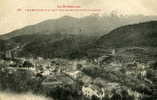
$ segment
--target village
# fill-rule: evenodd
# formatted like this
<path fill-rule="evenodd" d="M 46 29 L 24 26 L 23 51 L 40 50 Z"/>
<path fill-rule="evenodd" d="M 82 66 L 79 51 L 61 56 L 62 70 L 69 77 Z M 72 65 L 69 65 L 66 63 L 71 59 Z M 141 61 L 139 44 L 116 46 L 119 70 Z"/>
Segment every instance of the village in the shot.
<path fill-rule="evenodd" d="M 148 84 L 153 84 L 152 80 L 148 79 L 147 77 L 149 73 L 148 74 L 148 70 L 152 67 L 150 65 L 155 62 L 151 61 L 147 62 L 149 63 L 143 63 L 138 60 L 135 59 L 135 57 L 130 57 L 125 55 L 121 55 L 117 54 L 115 49 L 112 49 L 110 54 L 107 54 L 103 56 L 96 58 L 92 60 L 84 59 L 79 60 L 79 59 L 74 60 L 70 60 L 58 58 L 50 59 L 45 59 L 41 57 L 35 58 L 37 59 L 31 58 L 19 58 L 15 56 L 12 52 L 6 52 L 5 57 L 5 59 L 1 59 L 0 62 L 1 66 L 1 70 L 2 72 L 6 70 L 10 75 L 19 71 L 23 71 L 30 72 L 32 77 L 32 79 L 38 79 L 36 78 L 42 79 L 41 86 L 47 91 L 51 91 L 51 89 L 60 86 L 62 87 L 66 85 L 74 85 L 78 84 L 78 82 L 82 83 L 79 87 L 79 91 L 81 91 L 82 95 L 83 95 L 90 100 L 92 100 L 92 98 L 98 98 L 99 100 L 103 100 L 103 98 L 114 98 L 115 93 L 113 93 L 113 89 L 120 97 L 123 92 L 123 91 L 127 91 L 127 95 L 132 96 L 138 100 L 142 98 L 143 94 L 128 87 L 126 86 L 135 86 L 132 84 L 135 84 L 141 80 L 143 85 L 142 88 L 147 88 L 149 92 L 150 91 L 151 91 L 147 85 Z M 132 80 L 136 81 L 129 85 L 130 83 L 129 82 L 134 81 Z M 128 82 L 123 87 L 124 82 Z M 133 79 L 129 78 L 131 77 L 135 78 Z M 109 74 L 104 74 L 107 73 Z M 125 79 L 120 79 L 123 78 Z M 111 80 L 113 81 L 108 81 Z"/>

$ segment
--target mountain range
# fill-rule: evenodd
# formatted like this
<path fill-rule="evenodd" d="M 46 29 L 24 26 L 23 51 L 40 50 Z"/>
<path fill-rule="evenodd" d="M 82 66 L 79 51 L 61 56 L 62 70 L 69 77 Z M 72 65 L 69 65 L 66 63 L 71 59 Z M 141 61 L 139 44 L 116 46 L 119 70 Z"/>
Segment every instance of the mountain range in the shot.
<path fill-rule="evenodd" d="M 108 16 L 104 16 L 92 15 L 84 17 L 78 18 L 73 17 L 69 16 L 64 16 L 60 18 L 56 19 L 52 19 L 41 22 L 34 25 L 30 25 L 25 27 L 21 29 L 18 29 L 0 36 L 0 39 L 9 39 L 9 38 L 21 35 L 40 34 L 53 34 L 57 33 L 68 34 L 79 35 L 81 34 L 91 36 L 101 36 L 108 33 L 114 29 L 125 25 L 139 23 L 147 21 L 156 20 L 157 20 L 157 16 L 144 16 L 140 15 L 134 16 L 119 16 L 115 14 L 116 15 Z"/>
<path fill-rule="evenodd" d="M 37 57 L 39 56 L 47 58 L 59 57 L 64 58 L 78 58 L 86 56 L 91 55 L 94 53 L 98 53 L 100 52 L 95 49 L 100 48 L 121 48 L 131 46 L 147 46 L 153 47 L 157 46 L 157 21 L 150 21 L 148 20 L 153 20 L 157 17 L 153 16 L 149 17 L 143 16 L 124 16 L 120 17 L 116 16 L 106 16 L 102 17 L 96 16 L 89 16 L 81 18 L 76 18 L 68 16 L 65 16 L 55 20 L 49 20 L 39 23 L 35 25 L 28 26 L 21 29 L 16 30 L 1 36 L 0 37 L 0 45 L 1 43 L 0 49 L 1 51 L 10 50 L 14 48 L 18 48 L 17 52 L 18 56 L 27 57 Z M 144 21 L 148 21 L 143 23 L 140 23 Z M 90 54 L 89 51 L 93 51 Z M 137 23 L 135 24 L 132 23 Z"/>

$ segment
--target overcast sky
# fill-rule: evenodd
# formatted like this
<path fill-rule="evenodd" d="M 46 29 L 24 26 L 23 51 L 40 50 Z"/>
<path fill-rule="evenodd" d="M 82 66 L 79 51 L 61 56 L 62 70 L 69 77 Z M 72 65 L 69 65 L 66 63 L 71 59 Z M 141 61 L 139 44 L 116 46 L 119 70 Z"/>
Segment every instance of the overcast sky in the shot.
<path fill-rule="evenodd" d="M 44 20 L 49 19 L 57 18 L 66 15 L 68 15 L 76 17 L 80 17 L 88 15 L 89 15 L 96 12 L 84 12 L 86 11 L 78 12 L 80 11 L 74 12 L 62 12 L 58 11 L 54 12 L 35 12 L 17 11 L 18 8 L 22 9 L 29 9 L 34 8 L 38 9 L 42 8 L 49 9 L 55 9 L 57 5 L 76 5 L 82 7 L 80 8 L 97 9 L 101 9 L 101 11 L 97 13 L 104 14 L 108 14 L 112 12 L 113 11 L 117 11 L 121 13 L 121 14 L 134 15 L 142 14 L 145 15 L 157 15 L 157 0 L 0 0 L 0 34 L 3 34 L 28 25 L 38 23 Z"/>

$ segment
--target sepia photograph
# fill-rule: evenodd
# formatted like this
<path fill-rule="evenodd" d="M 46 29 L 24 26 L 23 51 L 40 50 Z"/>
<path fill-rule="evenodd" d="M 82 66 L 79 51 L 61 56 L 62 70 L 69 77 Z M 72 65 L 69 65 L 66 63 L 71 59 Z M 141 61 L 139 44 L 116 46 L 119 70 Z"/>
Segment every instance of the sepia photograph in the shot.
<path fill-rule="evenodd" d="M 0 100 L 157 100 L 157 0 L 0 0 Z"/>

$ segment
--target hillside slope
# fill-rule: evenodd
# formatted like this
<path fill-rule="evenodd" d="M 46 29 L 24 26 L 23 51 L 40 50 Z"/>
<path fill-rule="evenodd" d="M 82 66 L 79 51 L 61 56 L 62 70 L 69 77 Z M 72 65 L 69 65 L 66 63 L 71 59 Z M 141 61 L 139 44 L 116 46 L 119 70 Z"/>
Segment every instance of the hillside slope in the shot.
<path fill-rule="evenodd" d="M 150 21 L 152 22 L 148 22 L 137 24 L 124 26 L 116 29 L 112 31 L 108 34 L 103 36 L 97 41 L 96 45 L 99 47 L 114 48 L 135 46 L 146 47 L 156 47 L 157 45 L 157 21 Z"/>
<path fill-rule="evenodd" d="M 55 34 L 37 34 L 23 35 L 10 38 L 12 39 L 5 40 L 7 41 L 9 45 L 6 45 L 4 46 L 10 49 L 6 49 L 3 51 L 7 50 L 16 50 L 14 51 L 16 52 L 16 56 L 21 57 L 36 57 L 53 58 L 57 57 L 60 58 L 78 58 L 82 57 L 86 55 L 86 48 L 87 50 L 90 45 L 91 47 L 92 42 L 96 40 L 96 38 L 91 36 L 82 35 L 78 35 L 62 34 L 57 33 Z M 19 49 L 15 49 L 17 50 L 14 49 L 17 48 Z"/>

